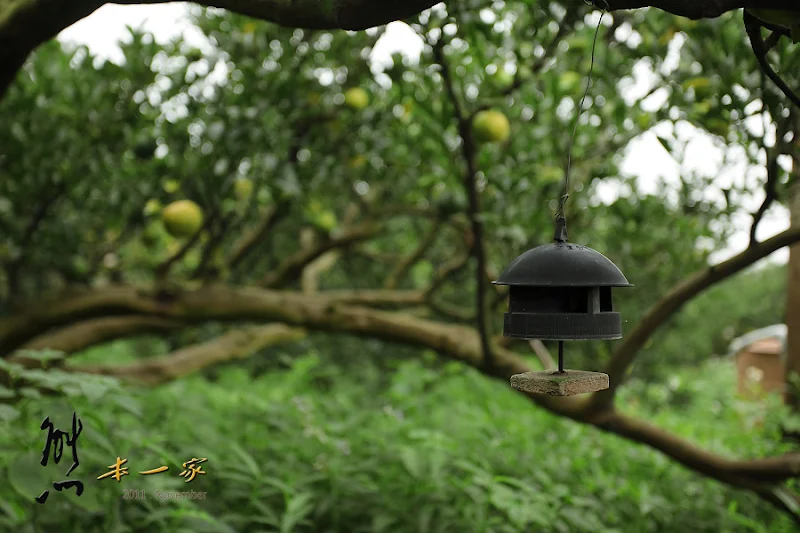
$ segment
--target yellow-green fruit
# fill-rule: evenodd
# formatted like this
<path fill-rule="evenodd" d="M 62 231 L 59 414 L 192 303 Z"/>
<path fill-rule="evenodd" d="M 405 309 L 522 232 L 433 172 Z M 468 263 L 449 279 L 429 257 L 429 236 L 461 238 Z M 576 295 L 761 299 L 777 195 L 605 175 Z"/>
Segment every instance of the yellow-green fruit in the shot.
<path fill-rule="evenodd" d="M 492 110 L 478 112 L 473 121 L 473 127 L 475 138 L 480 142 L 503 142 L 508 139 L 510 132 L 510 125 L 508 120 L 504 114 L 498 111 Z"/>
<path fill-rule="evenodd" d="M 369 97 L 366 91 L 360 88 L 351 88 L 345 92 L 345 105 L 356 110 L 361 110 L 367 107 L 369 103 Z"/>
<path fill-rule="evenodd" d="M 240 200 L 248 199 L 252 192 L 253 188 L 253 183 L 248 179 L 237 179 L 234 184 L 234 190 L 236 197 Z"/>
<path fill-rule="evenodd" d="M 195 203 L 189 200 L 180 200 L 170 204 L 164 208 L 162 213 L 164 225 L 167 232 L 174 237 L 189 237 L 193 235 L 202 227 L 203 221 L 203 214 L 201 208 Z"/>
<path fill-rule="evenodd" d="M 158 200 L 154 199 L 149 199 L 146 203 L 143 211 L 146 216 L 152 215 L 156 213 L 161 209 L 162 205 Z"/>
<path fill-rule="evenodd" d="M 514 76 L 509 73 L 503 68 L 499 68 L 491 77 L 491 81 L 497 88 L 504 89 L 508 87 L 512 84 L 514 80 Z"/>
<path fill-rule="evenodd" d="M 567 93 L 574 91 L 578 86 L 581 80 L 581 76 L 579 73 L 572 71 L 563 72 L 559 78 L 558 86 L 561 91 Z"/>
<path fill-rule="evenodd" d="M 165 181 L 162 186 L 163 188 L 166 192 L 171 193 L 176 192 L 180 187 L 180 183 L 176 180 L 171 180 L 171 179 Z"/>

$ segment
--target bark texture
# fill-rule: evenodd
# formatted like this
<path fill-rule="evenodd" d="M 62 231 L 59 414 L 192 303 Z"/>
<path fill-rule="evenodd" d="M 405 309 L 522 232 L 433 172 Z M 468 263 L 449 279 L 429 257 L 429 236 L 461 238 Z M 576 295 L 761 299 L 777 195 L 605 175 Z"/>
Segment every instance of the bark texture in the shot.
<path fill-rule="evenodd" d="M 140 361 L 126 365 L 96 365 L 74 366 L 69 369 L 77 372 L 108 375 L 150 386 L 158 385 L 193 373 L 216 364 L 249 357 L 254 353 L 268 346 L 295 341 L 306 335 L 302 328 L 294 328 L 281 324 L 268 324 L 270 325 L 237 329 L 211 341 L 179 349 L 165 356 Z"/>
<path fill-rule="evenodd" d="M 400 2 L 387 2 L 383 0 L 212 0 L 197 3 L 206 6 L 222 8 L 289 27 L 316 29 L 336 29 L 361 30 L 414 16 L 439 2 L 432 0 L 408 0 Z M 0 0 L 0 99 L 5 92 L 30 53 L 42 43 L 54 37 L 62 30 L 88 15 L 106 3 L 101 0 Z M 674 14 L 694 19 L 717 17 L 726 12 L 744 7 L 755 7 L 763 9 L 784 9 L 800 11 L 800 4 L 791 0 L 595 0 L 595 5 L 611 11 L 652 7 Z M 160 0 L 122 1 L 118 4 L 148 4 L 167 3 Z"/>

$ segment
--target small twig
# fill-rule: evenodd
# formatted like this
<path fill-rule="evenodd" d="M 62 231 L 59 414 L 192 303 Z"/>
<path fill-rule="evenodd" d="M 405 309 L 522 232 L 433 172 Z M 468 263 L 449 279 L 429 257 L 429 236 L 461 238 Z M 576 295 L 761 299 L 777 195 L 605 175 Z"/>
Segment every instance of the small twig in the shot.
<path fill-rule="evenodd" d="M 202 278 L 208 280 L 216 278 L 219 274 L 218 269 L 208 266 L 216 250 L 223 240 L 231 222 L 235 216 L 233 213 L 225 217 L 220 217 L 216 211 L 211 214 L 217 223 L 209 226 L 209 238 L 201 254 L 201 258 L 190 278 L 194 280 Z"/>
<path fill-rule="evenodd" d="M 760 20 L 749 14 L 747 10 L 743 10 L 743 18 L 746 31 L 750 39 L 751 45 L 758 63 L 765 75 L 783 92 L 785 96 L 797 106 L 800 107 L 800 96 L 793 92 L 771 67 L 767 59 L 767 48 L 761 32 L 761 28 L 764 24 Z"/>
<path fill-rule="evenodd" d="M 410 269 L 423 257 L 425 253 L 433 244 L 436 240 L 441 224 L 437 221 L 432 224 L 429 230 L 422 239 L 415 251 L 400 261 L 395 268 L 389 275 L 384 284 L 384 288 L 389 289 L 394 289 L 407 274 Z"/>
<path fill-rule="evenodd" d="M 34 236 L 51 208 L 67 189 L 66 182 L 62 181 L 52 192 L 38 203 L 30 220 L 24 229 L 19 242 L 20 253 L 16 258 L 7 264 L 6 269 L 8 291 L 8 295 L 13 298 L 17 293 L 19 289 L 19 273 L 27 256 L 28 249 Z"/>
<path fill-rule="evenodd" d="M 434 275 L 433 279 L 426 290 L 426 298 L 430 298 L 444 283 L 449 278 L 456 273 L 464 268 L 467 264 L 470 258 L 469 254 L 466 253 L 451 260 Z"/>
<path fill-rule="evenodd" d="M 200 237 L 204 231 L 208 230 L 213 222 L 212 217 L 209 217 L 204 223 L 192 236 L 188 241 L 187 240 L 176 253 L 166 259 L 155 268 L 155 279 L 160 282 L 166 279 L 172 267 L 186 255 L 199 241 Z"/>
<path fill-rule="evenodd" d="M 257 227 L 241 239 L 235 246 L 228 263 L 228 267 L 232 270 L 236 268 L 257 246 L 261 244 L 271 235 L 274 228 L 289 212 L 289 202 L 280 202 L 270 208 Z"/>
<path fill-rule="evenodd" d="M 777 197 L 777 187 L 779 171 L 778 158 L 781 152 L 782 143 L 780 141 L 785 133 L 785 128 L 780 126 L 776 134 L 777 140 L 774 150 L 770 150 L 763 146 L 767 157 L 767 179 L 764 187 L 765 197 L 759 208 L 753 215 L 753 220 L 749 234 L 749 246 L 751 247 L 757 244 L 756 234 L 758 226 L 766 212 Z M 783 121 L 783 125 L 788 125 L 787 121 Z"/>
<path fill-rule="evenodd" d="M 258 285 L 264 287 L 279 287 L 300 277 L 304 268 L 313 261 L 328 251 L 344 248 L 373 237 L 383 229 L 383 224 L 367 223 L 363 225 L 351 228 L 338 237 L 328 239 L 311 249 L 301 249 L 288 257 L 273 270 L 264 275 Z"/>

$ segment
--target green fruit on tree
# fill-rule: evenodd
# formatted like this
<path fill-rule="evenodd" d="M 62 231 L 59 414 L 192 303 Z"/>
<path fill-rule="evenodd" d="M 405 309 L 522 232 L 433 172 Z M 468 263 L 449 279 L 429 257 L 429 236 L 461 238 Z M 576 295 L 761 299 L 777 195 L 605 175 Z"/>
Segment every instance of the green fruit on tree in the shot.
<path fill-rule="evenodd" d="M 252 192 L 253 188 L 253 184 L 251 180 L 247 179 L 237 179 L 234 184 L 234 191 L 237 199 L 242 200 L 249 198 Z"/>
<path fill-rule="evenodd" d="M 190 237 L 200 230 L 203 224 L 203 213 L 201 209 L 197 204 L 190 200 L 180 200 L 170 204 L 164 208 L 162 213 L 164 225 L 167 232 L 172 236 L 177 238 L 182 237 Z"/>
<path fill-rule="evenodd" d="M 334 229 L 337 225 L 337 219 L 334 213 L 330 211 L 326 210 L 320 214 L 316 217 L 316 221 L 317 226 L 325 230 L 330 231 Z"/>
<path fill-rule="evenodd" d="M 142 242 L 147 246 L 153 246 L 158 243 L 160 235 L 160 229 L 157 224 L 151 223 L 146 227 L 142 233 Z"/>
<path fill-rule="evenodd" d="M 473 129 L 476 140 L 480 142 L 503 142 L 508 139 L 510 132 L 510 125 L 508 120 L 503 113 L 495 110 L 488 110 L 477 113 L 473 120 Z"/>
<path fill-rule="evenodd" d="M 491 75 L 491 81 L 494 86 L 500 89 L 504 89 L 508 88 L 512 84 L 514 80 L 514 76 L 510 74 L 502 67 L 498 67 L 497 71 Z"/>
<path fill-rule="evenodd" d="M 172 193 L 177 191 L 180 187 L 180 183 L 176 180 L 174 180 L 170 179 L 165 181 L 162 186 L 165 191 L 169 193 Z"/>
<path fill-rule="evenodd" d="M 579 73 L 572 71 L 566 71 L 560 75 L 558 82 L 558 86 L 560 91 L 567 93 L 571 92 L 577 88 L 581 80 L 581 76 Z"/>
<path fill-rule="evenodd" d="M 368 106 L 369 102 L 369 97 L 367 93 L 364 89 L 358 87 L 349 89 L 345 93 L 345 105 L 356 110 L 362 110 Z"/>
<path fill-rule="evenodd" d="M 143 211 L 146 216 L 152 215 L 156 213 L 161 209 L 162 205 L 158 200 L 154 199 L 149 199 L 146 203 Z"/>

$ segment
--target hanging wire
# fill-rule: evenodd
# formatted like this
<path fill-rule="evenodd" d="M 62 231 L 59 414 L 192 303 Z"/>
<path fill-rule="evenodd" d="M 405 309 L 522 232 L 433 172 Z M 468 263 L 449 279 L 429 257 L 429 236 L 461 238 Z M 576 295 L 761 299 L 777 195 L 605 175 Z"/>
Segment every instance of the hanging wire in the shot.
<path fill-rule="evenodd" d="M 583 111 L 583 106 L 592 82 L 592 77 L 595 55 L 595 49 L 600 27 L 604 16 L 609 7 L 606 0 L 597 0 L 603 4 L 601 15 L 596 27 L 591 50 L 591 58 L 589 72 L 588 71 L 586 86 L 578 107 L 578 111 L 575 118 L 573 130 L 569 141 L 567 153 L 567 160 L 564 178 L 564 193 L 561 197 L 555 219 L 565 218 L 565 211 L 564 207 L 566 202 L 569 197 L 569 177 L 571 166 L 571 155 L 578 124 Z M 594 7 L 598 7 L 594 1 L 584 0 L 586 4 Z"/>

